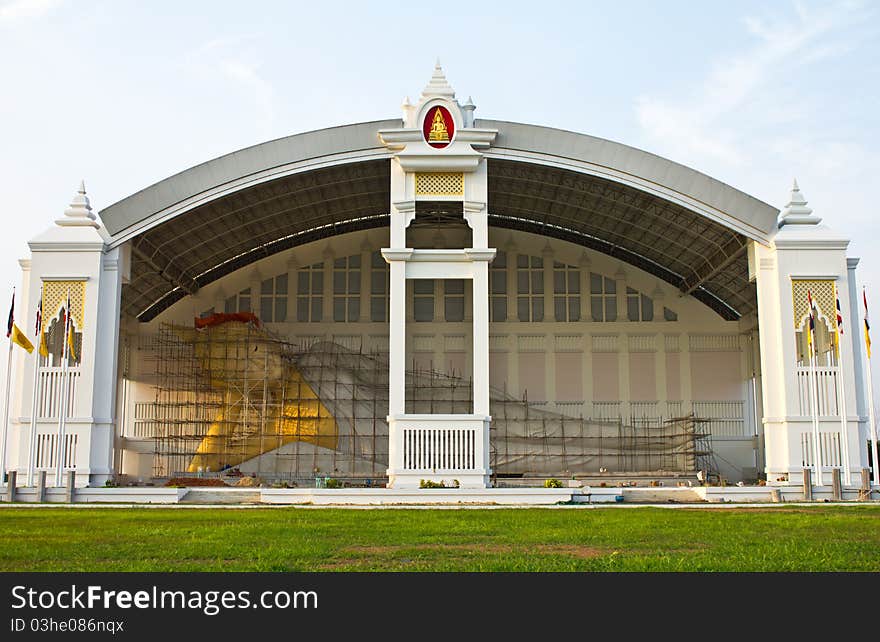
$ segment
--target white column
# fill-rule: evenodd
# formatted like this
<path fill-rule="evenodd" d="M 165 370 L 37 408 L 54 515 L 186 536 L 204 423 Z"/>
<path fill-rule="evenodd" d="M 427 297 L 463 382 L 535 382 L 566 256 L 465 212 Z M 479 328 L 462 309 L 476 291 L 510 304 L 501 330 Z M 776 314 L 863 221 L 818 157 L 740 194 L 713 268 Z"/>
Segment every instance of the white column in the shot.
<path fill-rule="evenodd" d="M 684 416 L 693 410 L 693 399 L 691 373 L 691 363 L 689 335 L 686 333 L 679 335 L 679 354 L 680 384 L 682 407 L 682 412 Z"/>
<path fill-rule="evenodd" d="M 584 417 L 593 417 L 593 402 L 592 367 L 592 337 L 590 333 L 586 333 L 580 338 L 582 359 L 581 358 L 582 380 L 582 404 L 581 411 Z"/>
<path fill-rule="evenodd" d="M 389 358 L 389 415 L 393 417 L 404 414 L 405 404 L 405 335 L 406 331 L 405 298 L 406 291 L 405 260 L 390 260 L 390 267 Z"/>
<path fill-rule="evenodd" d="M 580 313 L 582 322 L 587 322 L 591 321 L 590 277 L 590 259 L 585 251 L 581 256 L 579 263 L 580 273 Z"/>
<path fill-rule="evenodd" d="M 655 335 L 655 343 L 656 347 L 655 358 L 655 382 L 656 398 L 658 402 L 658 414 L 662 417 L 669 417 L 668 406 L 667 365 L 666 363 L 667 359 L 665 335 L 661 333 Z"/>
<path fill-rule="evenodd" d="M 488 272 L 488 261 L 480 261 L 473 262 L 473 366 L 474 414 L 489 416 L 489 352 L 488 345 L 489 341 Z"/>

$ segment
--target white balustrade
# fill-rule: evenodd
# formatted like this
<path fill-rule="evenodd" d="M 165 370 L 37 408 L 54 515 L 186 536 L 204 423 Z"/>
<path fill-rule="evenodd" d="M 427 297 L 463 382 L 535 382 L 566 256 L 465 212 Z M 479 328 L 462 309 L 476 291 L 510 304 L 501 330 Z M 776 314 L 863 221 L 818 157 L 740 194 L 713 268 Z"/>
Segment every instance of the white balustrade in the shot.
<path fill-rule="evenodd" d="M 807 366 L 799 366 L 796 372 L 798 384 L 799 408 L 800 416 L 812 416 L 814 412 L 814 397 L 818 399 L 818 416 L 834 416 L 838 415 L 837 394 L 837 381 L 838 371 L 837 367 L 815 367 L 815 379 L 812 369 Z"/>
<path fill-rule="evenodd" d="M 454 427 L 450 428 L 434 427 L 432 428 L 403 428 L 403 464 L 404 470 L 442 473 L 463 470 L 471 470 L 475 469 L 477 429 Z"/>
<path fill-rule="evenodd" d="M 59 417 L 62 402 L 65 379 L 63 368 L 59 366 L 40 367 L 38 390 L 38 418 L 42 419 Z M 68 388 L 67 409 L 65 416 L 72 417 L 75 406 L 77 384 L 81 374 L 78 368 L 68 368 L 66 382 Z"/>

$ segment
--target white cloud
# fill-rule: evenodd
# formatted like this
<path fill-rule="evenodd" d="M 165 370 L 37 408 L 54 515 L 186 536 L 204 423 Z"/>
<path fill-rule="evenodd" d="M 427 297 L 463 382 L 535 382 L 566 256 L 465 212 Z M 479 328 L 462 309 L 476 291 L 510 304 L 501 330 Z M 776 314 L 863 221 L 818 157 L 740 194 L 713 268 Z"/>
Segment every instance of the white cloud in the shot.
<path fill-rule="evenodd" d="M 260 41 L 258 34 L 243 34 L 233 36 L 216 38 L 204 43 L 189 53 L 184 66 L 201 74 L 206 72 L 220 77 L 236 85 L 235 94 L 242 96 L 251 102 L 259 113 L 260 120 L 264 128 L 271 129 L 276 113 L 276 96 L 274 88 L 260 73 L 260 64 L 255 61 L 256 57 L 248 49 L 247 44 Z"/>
<path fill-rule="evenodd" d="M 0 23 L 23 19 L 29 19 L 38 18 L 48 13 L 57 6 L 61 4 L 62 0 L 9 0 L 4 2 L 0 2 Z"/>
<path fill-rule="evenodd" d="M 748 137 L 744 136 L 743 115 L 748 114 L 749 129 L 758 130 L 763 124 L 803 118 L 803 110 L 796 105 L 787 108 L 782 101 L 775 102 L 770 110 L 755 110 L 754 106 L 809 65 L 825 59 L 845 54 L 857 45 L 841 34 L 844 27 L 859 20 L 862 12 L 859 3 L 845 2 L 812 11 L 799 4 L 794 4 L 794 14 L 769 17 L 750 16 L 743 19 L 745 30 L 758 42 L 746 50 L 715 61 L 708 75 L 689 94 L 672 97 L 640 96 L 636 102 L 636 117 L 643 131 L 668 151 L 680 157 L 712 160 L 735 166 L 743 164 L 748 157 Z"/>
<path fill-rule="evenodd" d="M 259 109 L 266 124 L 271 124 L 275 116 L 275 95 L 271 84 L 261 77 L 256 66 L 240 60 L 226 60 L 221 63 L 221 69 L 227 77 L 243 85 Z"/>

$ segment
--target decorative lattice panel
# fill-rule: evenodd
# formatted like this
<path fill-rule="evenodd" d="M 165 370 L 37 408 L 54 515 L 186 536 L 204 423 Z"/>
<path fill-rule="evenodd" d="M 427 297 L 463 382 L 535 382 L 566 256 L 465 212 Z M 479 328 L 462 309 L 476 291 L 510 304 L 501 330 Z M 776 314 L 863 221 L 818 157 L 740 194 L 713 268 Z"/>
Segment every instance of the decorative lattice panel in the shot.
<path fill-rule="evenodd" d="M 50 321 L 57 316 L 62 306 L 66 305 L 68 293 L 70 297 L 73 318 L 76 329 L 80 331 L 84 328 L 85 281 L 43 281 L 42 324 L 41 331 L 46 331 Z"/>
<path fill-rule="evenodd" d="M 421 196 L 462 196 L 464 193 L 464 178 L 462 173 L 416 173 L 416 195 Z"/>
<path fill-rule="evenodd" d="M 807 296 L 809 290 L 822 318 L 824 318 L 831 329 L 836 329 L 836 312 L 834 280 L 829 279 L 817 280 L 792 280 L 792 291 L 794 307 L 794 324 L 796 329 L 800 328 L 809 311 Z"/>

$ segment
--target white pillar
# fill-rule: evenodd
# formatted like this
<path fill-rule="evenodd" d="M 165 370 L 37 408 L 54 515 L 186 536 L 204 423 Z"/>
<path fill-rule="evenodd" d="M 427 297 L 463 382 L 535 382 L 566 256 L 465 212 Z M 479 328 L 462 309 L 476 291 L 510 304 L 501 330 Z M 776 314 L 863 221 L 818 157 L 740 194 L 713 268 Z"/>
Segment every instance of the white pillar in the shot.
<path fill-rule="evenodd" d="M 389 416 L 403 415 L 405 407 L 405 366 L 406 354 L 405 349 L 406 317 L 405 312 L 406 302 L 405 298 L 406 292 L 405 259 L 396 258 L 388 261 L 390 266 L 389 358 Z"/>
<path fill-rule="evenodd" d="M 474 405 L 473 412 L 477 415 L 489 416 L 489 314 L 488 261 L 479 261 L 474 263 L 473 270 L 473 380 Z"/>

